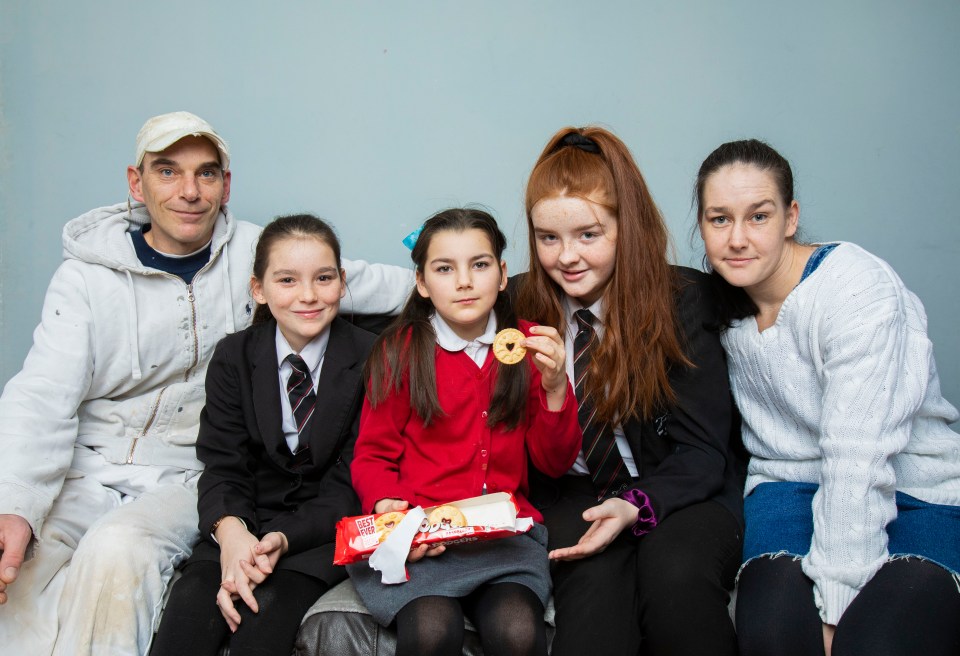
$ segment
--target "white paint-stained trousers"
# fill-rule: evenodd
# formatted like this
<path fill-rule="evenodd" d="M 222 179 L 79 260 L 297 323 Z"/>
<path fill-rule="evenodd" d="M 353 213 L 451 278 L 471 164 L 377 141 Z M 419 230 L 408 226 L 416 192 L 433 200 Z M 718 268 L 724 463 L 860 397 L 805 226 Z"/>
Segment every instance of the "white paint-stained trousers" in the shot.
<path fill-rule="evenodd" d="M 117 465 L 85 458 L 95 471 L 85 474 L 72 470 L 42 528 L 37 550 L 21 569 L 18 579 L 8 588 L 8 603 L 0 607 L 0 650 L 4 653 L 43 656 L 50 654 L 69 656 L 102 655 L 116 656 L 146 654 L 157 624 L 166 588 L 176 566 L 188 556 L 197 539 L 196 472 L 173 472 L 165 468 Z"/>

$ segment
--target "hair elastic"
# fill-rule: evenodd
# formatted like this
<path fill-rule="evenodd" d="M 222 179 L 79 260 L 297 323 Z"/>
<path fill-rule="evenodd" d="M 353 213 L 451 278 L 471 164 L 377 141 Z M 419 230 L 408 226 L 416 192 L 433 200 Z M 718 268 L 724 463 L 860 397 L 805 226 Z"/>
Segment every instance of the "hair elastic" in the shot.
<path fill-rule="evenodd" d="M 599 145 L 592 139 L 576 132 L 571 132 L 564 136 L 558 143 L 553 152 L 569 146 L 575 147 L 587 152 L 597 154 L 601 153 Z"/>

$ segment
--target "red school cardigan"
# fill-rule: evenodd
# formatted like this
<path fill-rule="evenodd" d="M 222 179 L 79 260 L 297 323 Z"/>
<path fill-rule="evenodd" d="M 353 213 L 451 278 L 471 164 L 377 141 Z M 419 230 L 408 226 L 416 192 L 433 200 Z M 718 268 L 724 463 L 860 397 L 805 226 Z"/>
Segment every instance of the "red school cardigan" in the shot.
<path fill-rule="evenodd" d="M 577 404 L 569 380 L 564 405 L 557 411 L 548 410 L 539 372 L 528 357 L 517 366 L 530 366 L 530 382 L 526 418 L 510 431 L 502 424 L 492 427 L 487 425 L 486 419 L 499 367 L 506 366 L 497 361 L 490 350 L 481 368 L 464 352 L 449 352 L 436 345 L 435 360 L 438 398 L 443 411 L 427 427 L 411 407 L 406 375 L 400 390 L 390 395 L 375 408 L 365 399 L 351 470 L 352 480 L 364 511 L 371 511 L 378 500 L 395 497 L 425 507 L 494 492 L 507 491 L 515 495 L 519 508 L 518 516 L 542 522 L 542 516 L 527 500 L 527 453 L 538 469 L 549 476 L 558 477 L 566 473 L 573 464 L 581 448 L 582 436 L 577 420 Z M 529 336 L 532 323 L 520 322 L 520 329 Z"/>

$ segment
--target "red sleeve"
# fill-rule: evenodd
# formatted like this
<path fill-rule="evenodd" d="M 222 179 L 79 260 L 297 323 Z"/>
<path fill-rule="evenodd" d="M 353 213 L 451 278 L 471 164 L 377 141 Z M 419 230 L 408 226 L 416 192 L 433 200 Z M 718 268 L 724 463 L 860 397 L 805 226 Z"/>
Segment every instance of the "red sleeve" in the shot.
<path fill-rule="evenodd" d="M 395 498 L 414 503 L 415 495 L 400 482 L 399 465 L 405 446 L 404 429 L 412 413 L 407 385 L 405 381 L 401 390 L 390 394 L 374 409 L 368 396 L 364 401 L 359 432 L 354 451 L 354 457 L 351 467 L 351 474 L 354 487 L 360 499 L 363 512 L 371 512 L 377 501 L 386 498 Z"/>

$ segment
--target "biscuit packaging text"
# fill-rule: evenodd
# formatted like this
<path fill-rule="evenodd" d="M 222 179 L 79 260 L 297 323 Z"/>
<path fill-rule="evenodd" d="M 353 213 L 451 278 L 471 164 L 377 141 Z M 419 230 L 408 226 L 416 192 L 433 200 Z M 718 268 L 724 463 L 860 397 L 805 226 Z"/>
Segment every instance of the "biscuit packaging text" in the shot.
<path fill-rule="evenodd" d="M 502 492 L 424 508 L 425 517 L 412 541 L 411 548 L 424 544 L 453 544 L 506 537 L 525 532 L 532 527 L 532 518 L 516 518 L 517 506 L 512 494 Z M 337 522 L 334 564 L 343 565 L 367 559 L 400 523 L 407 511 L 392 511 L 386 513 L 346 517 Z"/>

